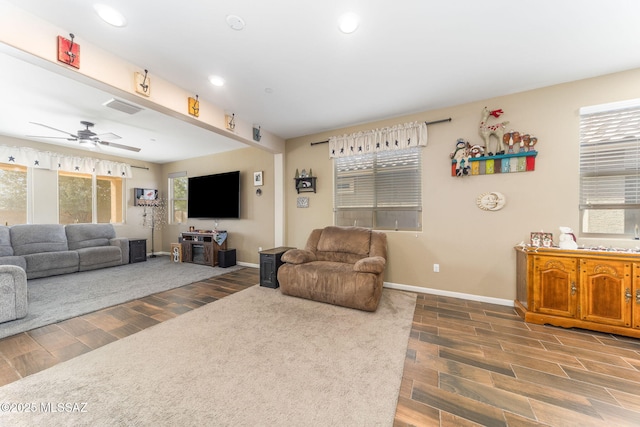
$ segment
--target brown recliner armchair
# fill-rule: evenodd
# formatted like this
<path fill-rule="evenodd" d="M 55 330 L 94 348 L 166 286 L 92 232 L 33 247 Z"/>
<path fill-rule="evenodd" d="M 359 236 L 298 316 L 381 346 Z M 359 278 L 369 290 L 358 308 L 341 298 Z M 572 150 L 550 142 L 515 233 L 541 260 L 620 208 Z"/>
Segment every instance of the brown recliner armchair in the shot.
<path fill-rule="evenodd" d="M 283 264 L 278 270 L 277 274 L 281 292 L 284 294 L 367 311 L 376 311 L 381 297 L 387 254 L 387 234 L 360 227 L 347 227 L 330 226 L 312 231 L 304 249 L 292 249 L 284 253 L 282 257 Z"/>

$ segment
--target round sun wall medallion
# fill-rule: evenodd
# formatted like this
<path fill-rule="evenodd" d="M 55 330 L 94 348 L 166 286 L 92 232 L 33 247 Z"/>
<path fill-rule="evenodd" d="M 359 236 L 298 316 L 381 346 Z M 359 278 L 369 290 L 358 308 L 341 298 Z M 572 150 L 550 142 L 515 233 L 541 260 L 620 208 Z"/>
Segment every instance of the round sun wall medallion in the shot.
<path fill-rule="evenodd" d="M 505 196 L 501 193 L 497 192 L 488 192 L 480 195 L 477 199 L 477 205 L 480 209 L 490 211 L 495 211 L 499 210 L 503 208 L 506 202 Z"/>

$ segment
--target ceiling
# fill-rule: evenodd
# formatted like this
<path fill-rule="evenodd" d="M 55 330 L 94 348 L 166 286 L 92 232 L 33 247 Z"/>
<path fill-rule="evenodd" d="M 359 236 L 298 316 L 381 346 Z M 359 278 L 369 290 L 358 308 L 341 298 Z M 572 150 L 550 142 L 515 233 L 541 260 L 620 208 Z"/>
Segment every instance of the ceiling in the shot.
<path fill-rule="evenodd" d="M 101 21 L 92 8 L 93 1 L 63 0 L 15 0 L 11 3 L 127 60 L 221 108 L 284 139 L 435 109 L 640 67 L 640 2 L 633 0 L 483 0 L 430 1 L 426 0 L 330 0 L 302 2 L 298 0 L 191 0 L 183 2 L 164 0 L 99 0 L 122 11 L 129 23 L 123 28 L 115 28 Z M 124 118 L 101 106 L 112 95 L 87 87 L 66 88 L 67 79 L 41 69 L 35 78 L 13 60 L 3 59 L 0 69 L 1 100 L 21 104 L 4 95 L 19 87 L 17 98 L 31 101 L 1 119 L 0 133 L 8 134 L 5 118 L 10 116 L 14 135 L 49 135 L 47 129 L 28 124 L 35 121 L 73 132 L 81 128 L 79 120 L 95 121 L 95 133 L 112 132 L 124 137 L 116 142 L 143 148 L 138 154 L 118 150 L 118 154 L 161 163 L 238 147 L 240 143 L 173 118 L 167 119 L 149 110 Z M 348 11 L 360 15 L 360 27 L 352 34 L 341 33 L 337 27 L 338 17 Z M 228 15 L 238 15 L 246 24 L 243 30 L 234 30 L 225 22 Z M 226 80 L 224 87 L 212 87 L 207 78 L 215 73 Z"/>
<path fill-rule="evenodd" d="M 0 134 L 25 139 L 81 149 L 77 141 L 68 141 L 68 135 L 32 123 L 38 123 L 73 134 L 84 127 L 79 121 L 87 121 L 95 123 L 91 130 L 109 142 L 140 148 L 137 153 L 131 151 L 99 145 L 97 149 L 107 154 L 156 163 L 163 163 L 246 147 L 242 143 L 154 110 L 144 108 L 136 114 L 127 114 L 103 105 L 114 98 L 122 102 L 123 98 L 59 74 L 42 67 L 4 53 L 0 50 Z M 141 107 L 127 99 L 126 104 Z M 110 134 L 121 137 L 116 139 Z"/>

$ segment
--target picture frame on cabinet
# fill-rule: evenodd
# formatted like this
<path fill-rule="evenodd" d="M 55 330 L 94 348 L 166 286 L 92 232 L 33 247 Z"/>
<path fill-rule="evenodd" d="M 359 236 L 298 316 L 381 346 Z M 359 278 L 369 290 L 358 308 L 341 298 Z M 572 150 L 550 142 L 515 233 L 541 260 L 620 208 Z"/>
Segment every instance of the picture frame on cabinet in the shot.
<path fill-rule="evenodd" d="M 553 246 L 553 234 L 545 232 L 531 232 L 531 238 L 530 243 L 532 247 L 542 247 L 549 248 Z"/>
<path fill-rule="evenodd" d="M 540 232 L 531 232 L 530 235 L 530 245 L 533 247 L 541 247 L 542 245 L 542 233 Z"/>

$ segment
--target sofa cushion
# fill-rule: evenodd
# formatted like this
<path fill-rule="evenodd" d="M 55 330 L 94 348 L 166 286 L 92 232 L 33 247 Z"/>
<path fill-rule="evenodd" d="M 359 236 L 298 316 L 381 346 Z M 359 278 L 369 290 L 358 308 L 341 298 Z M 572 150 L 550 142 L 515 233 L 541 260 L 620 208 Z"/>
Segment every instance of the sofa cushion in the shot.
<path fill-rule="evenodd" d="M 116 237 L 115 229 L 112 224 L 70 224 L 65 226 L 65 231 L 69 249 L 74 250 L 85 248 L 110 245 L 110 240 Z"/>
<path fill-rule="evenodd" d="M 324 252 L 339 252 L 359 255 L 362 257 L 369 255 L 371 233 L 369 229 L 358 227 L 349 227 L 349 228 L 334 226 L 330 226 L 323 229 L 318 241 L 317 250 Z"/>
<path fill-rule="evenodd" d="M 294 264 L 300 264 L 318 260 L 317 259 L 315 252 L 307 250 L 301 249 L 291 249 L 282 254 L 281 261 Z"/>
<path fill-rule="evenodd" d="M 24 270 L 26 271 L 26 261 L 24 257 L 22 256 L 2 256 L 4 257 L 0 257 L 0 265 L 12 265 L 20 267 Z"/>
<path fill-rule="evenodd" d="M 14 255 L 13 249 L 11 245 L 10 232 L 10 228 L 6 226 L 0 226 L 0 257 L 9 256 Z"/>
<path fill-rule="evenodd" d="M 79 263 L 79 257 L 77 251 L 62 251 L 58 252 L 45 252 L 30 254 L 24 256 L 27 264 L 27 278 L 30 279 L 48 276 L 77 272 Z"/>
<path fill-rule="evenodd" d="M 79 258 L 79 271 L 91 270 L 108 267 L 119 265 L 122 263 L 122 250 L 117 246 L 100 246 L 96 247 L 92 247 L 79 249 L 77 251 Z"/>
<path fill-rule="evenodd" d="M 14 253 L 16 255 L 25 255 L 49 252 L 68 251 L 68 246 L 64 226 L 59 224 L 23 224 L 10 227 L 10 235 Z"/>
<path fill-rule="evenodd" d="M 358 272 L 354 271 L 352 264 L 324 261 L 314 261 L 303 264 L 284 264 L 278 270 L 278 280 L 280 284 L 280 289 L 283 294 L 368 311 L 375 311 L 381 298 L 382 288 L 382 276 L 377 274 Z"/>
<path fill-rule="evenodd" d="M 372 273 L 379 274 L 383 273 L 386 265 L 386 259 L 380 256 L 376 256 L 372 257 L 366 257 L 359 260 L 355 263 L 353 267 L 354 271 Z"/>
<path fill-rule="evenodd" d="M 0 266 L 0 322 L 9 321 L 25 317 L 28 313 L 28 302 L 27 279 L 24 269 L 14 266 Z"/>

